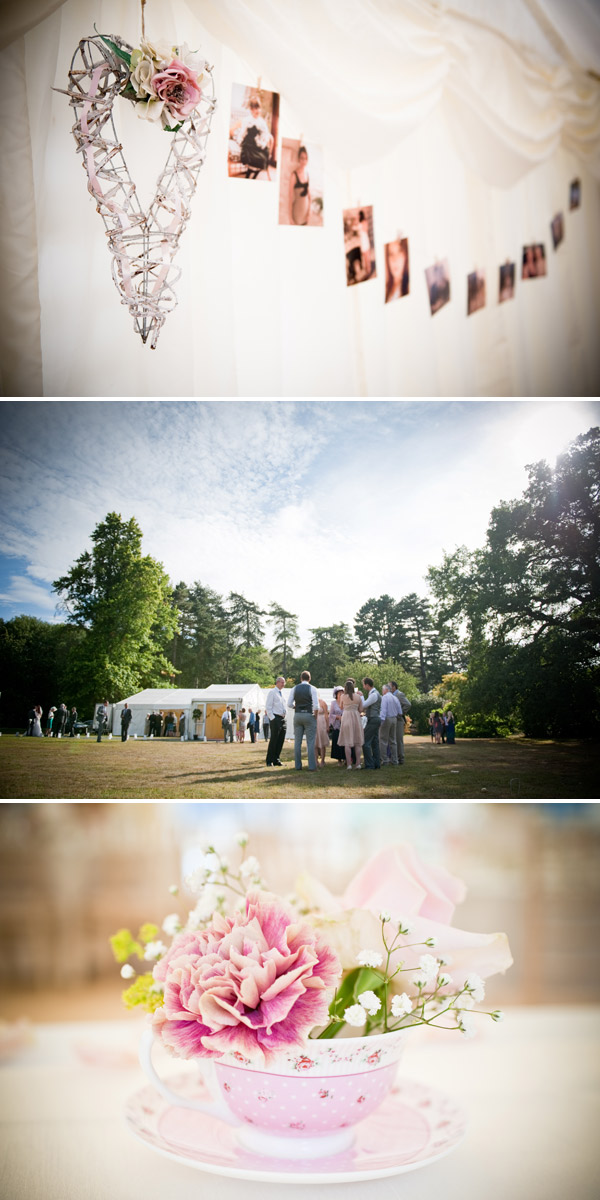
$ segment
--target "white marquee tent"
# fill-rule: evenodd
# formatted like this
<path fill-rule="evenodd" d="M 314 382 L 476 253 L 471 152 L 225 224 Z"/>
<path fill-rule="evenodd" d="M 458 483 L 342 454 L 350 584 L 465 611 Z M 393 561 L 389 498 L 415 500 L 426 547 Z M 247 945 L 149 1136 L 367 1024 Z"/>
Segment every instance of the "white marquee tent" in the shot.
<path fill-rule="evenodd" d="M 257 684 L 214 684 L 205 689 L 172 689 L 148 688 L 113 704 L 111 728 L 113 735 L 120 734 L 121 726 L 121 715 L 125 702 L 133 713 L 129 731 L 131 736 L 142 737 L 147 733 L 147 716 L 152 711 L 160 712 L 163 718 L 169 713 L 174 713 L 177 732 L 181 715 L 185 714 L 185 740 L 221 740 L 223 736 L 221 725 L 221 715 L 226 706 L 234 709 L 236 713 L 244 706 L 247 713 L 250 708 L 261 713 L 261 728 L 268 688 L 264 689 Z M 287 709 L 286 737 L 293 738 L 293 710 L 287 708 L 291 688 L 283 688 L 282 693 Z M 318 688 L 318 695 L 330 706 L 333 695 L 333 688 Z M 193 715 L 195 710 L 200 710 L 201 716 L 195 719 Z M 249 740 L 248 729 L 245 740 Z"/>
<path fill-rule="evenodd" d="M 585 395 L 598 393 L 600 305 L 600 11 L 597 0 L 214 0 L 147 0 L 146 35 L 200 47 L 213 66 L 218 106 L 190 220 L 179 251 L 178 307 L 167 319 L 155 352 L 143 345 L 113 286 L 106 240 L 71 135 L 73 116 L 66 97 L 50 89 L 66 87 L 68 65 L 80 39 L 97 29 L 139 44 L 140 8 L 135 0 L 10 0 L 2 6 L 0 239 L 5 282 L 0 295 L 2 383 L 4 395 L 91 396 L 226 396 Z M 226 160 L 232 83 L 258 84 L 281 93 L 280 134 L 324 147 L 324 227 L 278 226 L 278 185 L 228 178 Z M 143 200 L 150 196 L 164 159 L 167 135 L 135 117 L 133 107 L 122 100 L 116 117 L 129 165 Z M 377 277 L 348 289 L 345 276 L 342 210 L 357 205 L 373 205 Z M 411 293 L 395 303 L 384 305 L 383 245 L 400 234 L 410 239 Z M 546 244 L 547 276 L 517 283 L 514 300 L 498 304 L 498 270 L 507 259 L 519 265 L 524 244 Z M 446 257 L 451 271 L 451 300 L 431 317 L 423 270 Z M 467 318 L 467 274 L 486 271 L 487 306 Z M 553 250 L 549 222 L 564 213 L 565 239 Z M 581 207 L 569 210 L 569 184 L 581 180 Z"/>
<path fill-rule="evenodd" d="M 205 689 L 173 689 L 147 688 L 114 704 L 112 712 L 112 734 L 121 733 L 121 713 L 126 702 L 132 713 L 129 735 L 142 736 L 147 732 L 146 718 L 151 711 L 160 712 L 163 717 L 170 713 L 174 714 L 177 732 L 181 715 L 185 714 L 185 740 L 218 740 L 222 739 L 221 716 L 225 706 L 232 708 L 237 712 L 242 708 L 264 709 L 265 692 L 256 684 L 234 684 L 220 685 L 214 684 Z M 198 709 L 201 717 L 193 718 L 193 712 Z"/>

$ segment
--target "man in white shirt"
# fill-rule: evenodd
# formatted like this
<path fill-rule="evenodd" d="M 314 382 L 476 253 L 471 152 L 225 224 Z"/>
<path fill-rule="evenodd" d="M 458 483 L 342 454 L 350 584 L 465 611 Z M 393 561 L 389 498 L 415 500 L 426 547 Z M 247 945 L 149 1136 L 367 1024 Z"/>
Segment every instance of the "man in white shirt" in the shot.
<path fill-rule="evenodd" d="M 285 677 L 279 676 L 275 682 L 275 686 L 268 692 L 266 700 L 266 714 L 269 722 L 270 736 L 267 750 L 266 761 L 266 766 L 282 766 L 280 755 L 285 740 L 286 724 L 286 710 L 282 690 L 285 684 Z"/>
<path fill-rule="evenodd" d="M 303 736 L 306 734 L 308 763 L 308 769 L 315 772 L 317 768 L 315 750 L 317 713 L 319 709 L 318 693 L 315 687 L 310 684 L 311 675 L 309 671 L 302 671 L 301 676 L 301 682 L 292 689 L 288 701 L 288 707 L 294 709 L 295 763 L 295 770 L 302 770 L 301 749 Z"/>
<path fill-rule="evenodd" d="M 391 689 L 395 697 L 399 702 L 401 706 L 401 713 L 397 718 L 396 736 L 398 757 L 400 765 L 403 765 L 405 760 L 404 743 L 405 717 L 411 707 L 411 703 L 403 692 L 399 690 L 398 685 L 395 681 L 391 681 Z"/>
<path fill-rule="evenodd" d="M 388 745 L 390 750 L 392 765 L 398 765 L 398 757 L 396 737 L 397 717 L 402 711 L 400 702 L 396 699 L 388 685 L 384 685 L 382 689 L 382 696 L 380 714 L 380 725 L 379 742 L 381 763 L 382 767 L 388 765 Z"/>
<path fill-rule="evenodd" d="M 363 699 L 363 711 L 367 718 L 367 722 L 364 731 L 364 744 L 363 748 L 365 769 L 379 769 L 381 765 L 379 743 L 381 696 L 370 677 L 366 677 L 362 680 L 363 686 L 367 692 L 366 699 Z"/>

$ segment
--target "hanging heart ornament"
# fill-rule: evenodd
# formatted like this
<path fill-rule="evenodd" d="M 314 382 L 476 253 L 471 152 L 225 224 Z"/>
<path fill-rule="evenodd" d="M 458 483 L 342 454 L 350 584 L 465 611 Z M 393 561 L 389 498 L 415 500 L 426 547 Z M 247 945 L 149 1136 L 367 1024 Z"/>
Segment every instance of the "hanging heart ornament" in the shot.
<path fill-rule="evenodd" d="M 88 186 L 105 226 L 112 259 L 112 275 L 122 302 L 133 316 L 135 331 L 154 349 L 167 315 L 177 303 L 174 287 L 182 271 L 172 265 L 182 233 L 187 223 L 216 103 L 211 69 L 205 64 L 198 78 L 176 60 L 151 78 L 152 65 L 144 76 L 144 61 L 138 68 L 134 91 L 131 63 L 136 61 L 132 47 L 118 37 L 98 35 L 81 40 L 70 65 L 68 96 L 77 117 L 72 129 L 88 180 Z M 147 212 L 142 208 L 115 129 L 112 104 L 122 95 L 136 101 L 145 85 L 144 108 L 153 103 L 162 120 L 157 121 L 157 138 L 166 128 L 170 144 L 166 162 L 158 180 L 155 193 Z M 174 119 L 168 101 L 177 106 Z"/>

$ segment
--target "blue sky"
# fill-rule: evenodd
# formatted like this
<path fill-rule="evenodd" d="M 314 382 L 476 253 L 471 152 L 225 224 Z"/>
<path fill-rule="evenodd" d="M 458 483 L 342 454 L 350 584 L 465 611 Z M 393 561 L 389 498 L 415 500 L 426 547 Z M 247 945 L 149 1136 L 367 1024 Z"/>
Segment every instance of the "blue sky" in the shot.
<path fill-rule="evenodd" d="M 482 545 L 492 505 L 520 495 L 527 483 L 525 464 L 547 457 L 551 463 L 571 438 L 600 422 L 600 403 L 593 401 L 43 401 L 3 401 L 0 458 L 2 529 L 0 536 L 0 617 L 29 613 L 47 620 L 59 619 L 51 585 L 90 544 L 89 534 L 109 510 L 136 517 L 144 534 L 143 550 L 162 561 L 172 580 L 201 581 L 222 594 L 237 590 L 265 607 L 274 599 L 299 614 L 304 643 L 310 627 L 351 620 L 369 596 L 425 593 L 424 573 L 457 545 Z"/>

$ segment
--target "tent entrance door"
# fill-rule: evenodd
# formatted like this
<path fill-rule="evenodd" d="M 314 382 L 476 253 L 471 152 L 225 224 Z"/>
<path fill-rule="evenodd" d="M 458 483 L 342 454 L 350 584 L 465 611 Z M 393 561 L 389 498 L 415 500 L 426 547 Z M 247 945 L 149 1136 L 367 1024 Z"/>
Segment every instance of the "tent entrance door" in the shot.
<path fill-rule="evenodd" d="M 227 706 L 223 704 L 206 704 L 206 718 L 205 735 L 208 740 L 222 740 L 223 736 L 223 730 L 221 724 L 221 717 Z"/>

